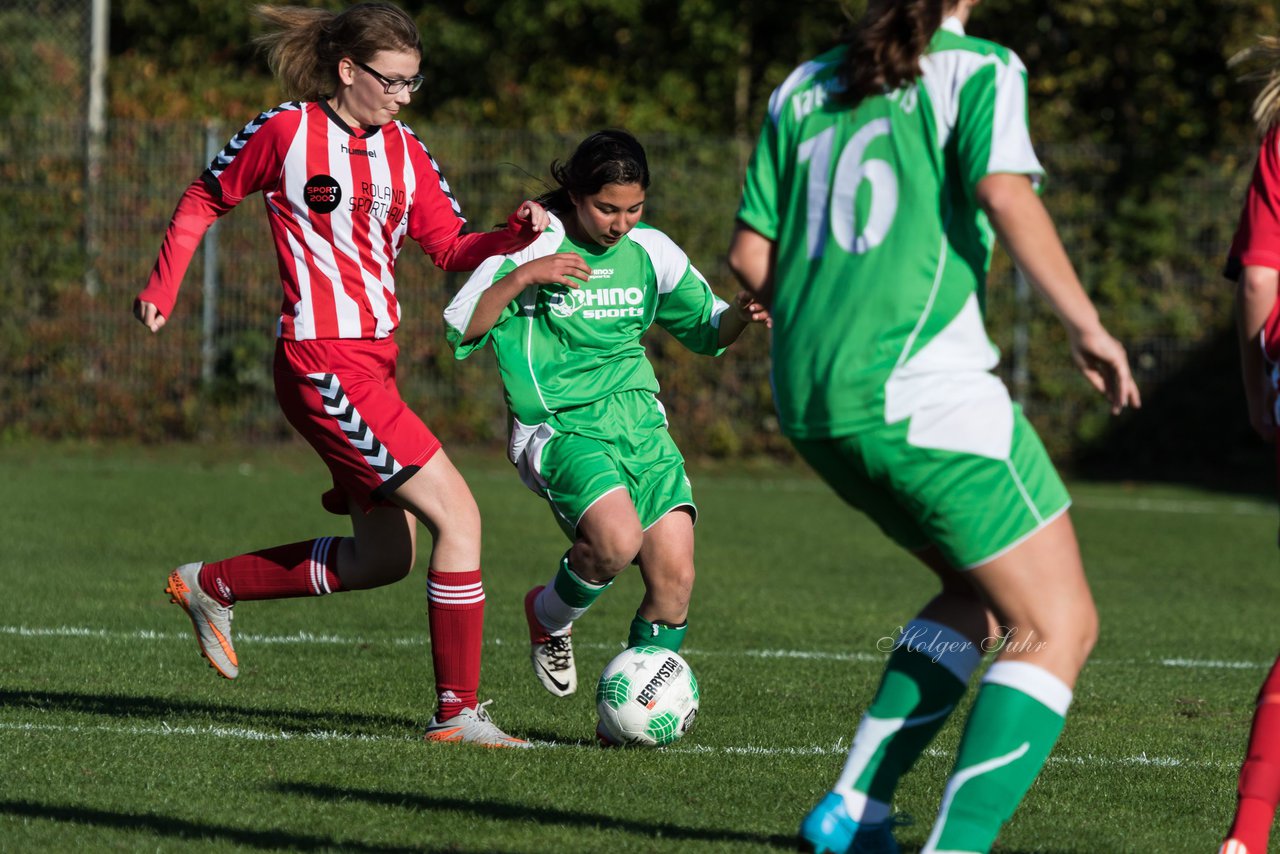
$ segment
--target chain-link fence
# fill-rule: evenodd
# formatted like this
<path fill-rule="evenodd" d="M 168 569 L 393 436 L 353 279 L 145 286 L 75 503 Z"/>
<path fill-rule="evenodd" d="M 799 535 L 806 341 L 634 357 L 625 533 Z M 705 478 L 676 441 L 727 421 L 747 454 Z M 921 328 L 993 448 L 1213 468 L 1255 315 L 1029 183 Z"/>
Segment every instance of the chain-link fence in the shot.
<path fill-rule="evenodd" d="M 130 301 L 144 283 L 178 194 L 236 128 L 189 123 L 113 121 L 108 132 L 104 172 L 95 205 L 83 192 L 82 121 L 25 120 L 0 124 L 0 175 L 11 201 L 0 210 L 0 255 L 11 269 L 0 288 L 4 355 L 0 378 L 4 435 L 188 437 L 211 436 L 277 437 L 287 434 L 270 389 L 270 358 L 281 293 L 262 203 L 254 198 L 220 221 L 190 269 L 173 319 L 158 336 L 147 335 L 129 316 Z M 1179 196 L 1162 202 L 1178 215 L 1170 247 L 1112 246 L 1104 191 L 1112 158 L 1102 151 L 1046 146 L 1041 152 L 1052 177 L 1046 197 L 1085 280 L 1094 284 L 1108 321 L 1128 342 L 1139 377 L 1150 392 L 1225 326 L 1230 290 L 1217 276 L 1246 174 L 1208 173 L 1180 185 Z M 461 280 L 436 271 L 415 247 L 407 248 L 400 263 L 402 386 L 410 402 L 447 438 L 464 441 L 494 440 L 505 430 L 496 373 L 487 358 L 455 363 L 441 335 L 441 309 Z M 771 411 L 765 334 L 750 329 L 745 340 L 719 361 L 688 355 L 660 331 L 649 336 L 674 428 L 691 447 L 719 455 L 781 449 Z M 993 336 L 1005 353 L 1005 375 L 1059 453 L 1101 433 L 1107 417 L 1070 365 L 1060 329 L 1037 300 L 1020 295 L 1007 261 L 997 257 L 987 307 Z M 649 135 L 645 139 L 655 175 L 646 218 L 676 238 L 724 296 L 734 290 L 722 259 L 730 237 L 746 145 L 739 140 Z M 474 227 L 498 224 L 519 200 L 542 191 L 550 160 L 570 154 L 578 136 L 421 127 Z M 101 250 L 93 258 L 84 248 L 83 225 L 89 208 L 102 226 Z M 97 270 L 98 293 L 84 287 L 87 266 Z M 1124 258 L 1149 255 L 1137 264 Z"/>
<path fill-rule="evenodd" d="M 262 205 L 253 199 L 217 224 L 189 271 L 175 315 L 159 336 L 147 335 L 128 313 L 132 299 L 145 281 L 173 206 L 182 190 L 237 127 L 193 122 L 115 121 L 95 134 L 89 109 L 94 0 L 0 0 L 0 59 L 9 80 L 0 91 L 0 255 L 7 270 L 0 287 L 0 438 L 34 436 L 181 438 L 212 436 L 265 439 L 289 434 L 275 408 L 268 372 L 281 291 Z M 1238 406 L 1238 396 L 1204 395 L 1203 386 L 1238 388 L 1229 363 L 1200 385 L 1188 384 L 1189 368 L 1220 356 L 1229 324 L 1230 289 L 1217 276 L 1252 155 L 1237 151 L 1193 175 L 1141 210 L 1117 210 L 1121 176 L 1111 151 L 1047 144 L 1040 151 L 1051 176 L 1045 196 L 1069 249 L 1113 330 L 1125 340 L 1148 397 L 1185 387 L 1184 401 L 1140 429 L 1163 436 L 1172 422 Z M 408 399 L 441 434 L 454 442 L 498 439 L 505 429 L 496 373 L 487 356 L 455 363 L 441 335 L 441 311 L 460 279 L 437 272 L 414 246 L 400 260 L 402 386 Z M 658 331 L 649 340 L 675 431 L 689 449 L 720 455 L 783 450 L 772 414 L 766 335 L 752 329 L 722 360 L 709 360 L 687 353 Z M 1004 375 L 1055 453 L 1080 451 L 1110 430 L 1106 413 L 1070 365 L 1060 327 L 997 255 L 986 308 L 993 337 L 1005 353 Z M 727 138 L 644 135 L 655 175 L 646 218 L 679 241 L 723 296 L 734 290 L 724 263 L 748 142 Z M 420 127 L 475 228 L 498 224 L 519 200 L 542 191 L 551 159 L 569 154 L 580 136 Z M 1145 434 L 1130 444 L 1139 449 L 1159 443 Z M 1149 236 L 1133 223 L 1152 222 Z"/>
<path fill-rule="evenodd" d="M 0 115 L 10 116 L 59 115 L 64 117 L 82 115 L 87 107 L 93 5 L 91 0 L 0 0 L 0 62 L 5 70 L 5 84 L 0 89 Z"/>

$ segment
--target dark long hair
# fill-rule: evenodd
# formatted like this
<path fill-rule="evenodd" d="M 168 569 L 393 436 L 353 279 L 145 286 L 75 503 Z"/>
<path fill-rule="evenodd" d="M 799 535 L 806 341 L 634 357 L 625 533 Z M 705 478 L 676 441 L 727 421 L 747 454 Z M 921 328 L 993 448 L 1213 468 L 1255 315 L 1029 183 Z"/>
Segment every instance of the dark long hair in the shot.
<path fill-rule="evenodd" d="M 272 29 L 256 38 L 255 42 L 267 52 L 269 65 L 289 97 L 305 101 L 319 100 L 335 94 L 338 84 L 338 65 L 344 56 L 359 62 L 367 62 L 379 51 L 399 51 L 422 54 L 422 45 L 415 21 L 397 6 L 382 2 L 357 3 L 340 13 L 309 7 L 258 5 L 253 12 Z"/>
<path fill-rule="evenodd" d="M 570 193 L 579 197 L 595 194 L 608 184 L 638 184 L 646 191 L 651 180 L 645 150 L 637 139 L 627 131 L 616 129 L 606 129 L 592 134 L 581 142 L 571 157 L 565 162 L 553 161 L 550 167 L 551 175 L 558 187 L 543 194 L 536 200 L 548 209 L 559 214 L 567 212 L 573 205 Z"/>
<path fill-rule="evenodd" d="M 844 90 L 840 97 L 846 103 L 855 105 L 868 96 L 895 90 L 916 80 L 922 73 L 920 59 L 943 20 L 945 10 L 951 5 L 943 0 L 869 0 L 865 13 L 850 31 L 846 41 L 848 49 L 838 75 Z"/>

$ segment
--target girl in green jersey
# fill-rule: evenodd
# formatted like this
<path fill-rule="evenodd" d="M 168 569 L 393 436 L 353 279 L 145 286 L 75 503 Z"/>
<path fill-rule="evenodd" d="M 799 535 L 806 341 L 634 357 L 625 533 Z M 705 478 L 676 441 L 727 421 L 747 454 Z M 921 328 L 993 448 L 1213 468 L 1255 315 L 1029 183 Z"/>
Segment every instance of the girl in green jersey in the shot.
<path fill-rule="evenodd" d="M 798 450 L 847 502 L 866 513 L 937 575 L 942 587 L 914 620 L 880 646 L 890 654 L 880 686 L 858 728 L 843 773 L 800 826 L 810 851 L 897 852 L 889 815 L 896 786 L 958 705 L 985 652 L 1000 649 L 981 681 L 925 852 L 986 852 L 1042 767 L 1063 725 L 1077 677 L 1097 637 L 1097 618 L 1069 514 L 1069 496 L 1030 425 L 993 372 L 997 356 L 983 325 L 981 305 L 994 234 L 1065 324 L 1074 362 L 1117 412 L 1140 403 L 1124 350 L 1102 325 L 1035 190 L 1042 173 L 1027 132 L 1025 68 L 1008 48 L 965 35 L 964 26 L 976 0 L 872 0 L 845 44 L 797 68 L 775 92 L 746 179 L 729 264 L 773 318 L 772 369 L 780 422 Z"/>
<path fill-rule="evenodd" d="M 694 573 L 694 505 L 681 454 L 668 433 L 656 378 L 640 338 L 656 322 L 693 351 L 716 356 L 735 341 L 749 322 L 767 322 L 767 312 L 744 291 L 731 305 L 717 298 L 683 251 L 667 235 L 641 222 L 650 172 L 640 143 L 627 132 L 606 129 L 585 139 L 567 162 L 551 165 L 558 187 L 541 199 L 552 215 L 547 231 L 525 250 L 485 261 L 445 310 L 446 333 L 459 359 L 490 342 L 494 348 L 512 421 L 509 455 L 527 486 L 546 499 L 572 544 L 548 584 L 531 589 L 525 601 L 534 671 L 545 688 L 559 697 L 573 693 L 577 683 L 570 636 L 572 626 L 627 565 L 637 563 L 647 590 L 628 632 L 629 646 L 654 644 L 678 651 L 685 634 Z"/>

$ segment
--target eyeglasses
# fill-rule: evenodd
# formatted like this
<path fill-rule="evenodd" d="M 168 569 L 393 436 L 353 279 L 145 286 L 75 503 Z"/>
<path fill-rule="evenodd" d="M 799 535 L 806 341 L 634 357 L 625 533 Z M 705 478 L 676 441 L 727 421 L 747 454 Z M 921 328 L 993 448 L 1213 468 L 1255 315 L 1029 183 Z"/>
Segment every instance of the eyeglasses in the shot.
<path fill-rule="evenodd" d="M 411 93 L 418 91 L 424 81 L 424 77 L 420 74 L 408 79 L 389 79 L 361 61 L 354 64 L 380 81 L 386 94 L 397 94 L 406 89 Z"/>

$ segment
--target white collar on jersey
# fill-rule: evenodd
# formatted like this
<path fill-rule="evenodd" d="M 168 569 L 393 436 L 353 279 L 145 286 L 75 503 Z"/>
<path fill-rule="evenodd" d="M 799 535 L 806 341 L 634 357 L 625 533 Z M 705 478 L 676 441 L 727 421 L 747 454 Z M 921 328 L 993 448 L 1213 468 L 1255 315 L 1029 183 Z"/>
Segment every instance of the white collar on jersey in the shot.
<path fill-rule="evenodd" d="M 954 16 L 948 16 L 942 24 L 941 28 L 949 31 L 957 35 L 965 35 L 964 27 L 960 20 Z"/>

